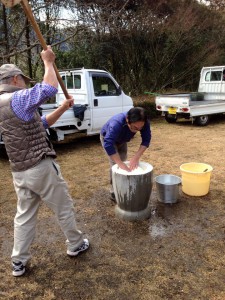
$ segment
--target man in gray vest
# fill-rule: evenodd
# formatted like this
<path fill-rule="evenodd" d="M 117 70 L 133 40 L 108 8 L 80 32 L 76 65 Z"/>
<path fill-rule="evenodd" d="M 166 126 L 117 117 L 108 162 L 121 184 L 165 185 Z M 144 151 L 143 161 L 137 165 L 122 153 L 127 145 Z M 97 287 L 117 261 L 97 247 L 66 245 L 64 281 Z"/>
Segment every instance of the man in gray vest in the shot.
<path fill-rule="evenodd" d="M 25 267 L 31 256 L 29 250 L 35 235 L 35 229 L 38 210 L 41 200 L 45 202 L 49 208 L 53 210 L 56 216 L 60 226 L 66 238 L 67 252 L 68 256 L 76 256 L 80 253 L 88 249 L 89 245 L 88 239 L 84 238 L 82 232 L 77 229 L 75 219 L 73 201 L 69 194 L 67 185 L 61 174 L 59 166 L 54 159 L 56 154 L 46 134 L 46 129 L 54 123 L 67 109 L 73 105 L 73 98 L 65 99 L 61 106 L 49 115 L 44 116 L 40 116 L 37 110 L 42 103 L 57 93 L 58 81 L 54 69 L 55 55 L 50 46 L 41 52 L 41 57 L 43 61 L 45 70 L 43 81 L 31 88 L 27 88 L 27 84 L 31 81 L 18 67 L 12 64 L 5 64 L 0 67 L 0 129 L 9 159 L 12 171 L 13 181 L 18 200 L 17 205 L 17 212 L 14 221 L 14 244 L 12 254 L 12 267 L 14 276 L 22 276 L 25 272 Z"/>

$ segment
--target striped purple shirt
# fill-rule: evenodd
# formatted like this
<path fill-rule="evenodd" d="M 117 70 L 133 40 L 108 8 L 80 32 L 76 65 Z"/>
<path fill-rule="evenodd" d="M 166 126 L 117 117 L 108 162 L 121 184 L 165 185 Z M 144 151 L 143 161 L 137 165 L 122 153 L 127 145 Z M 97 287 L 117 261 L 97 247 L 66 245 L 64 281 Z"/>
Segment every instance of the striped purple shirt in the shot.
<path fill-rule="evenodd" d="M 46 83 L 42 82 L 43 83 L 37 83 L 34 87 L 27 89 L 20 90 L 15 92 L 13 95 L 11 103 L 12 109 L 18 118 L 22 119 L 24 121 L 28 121 L 32 120 L 33 117 L 35 112 L 41 104 L 49 98 L 53 97 L 57 92 L 58 90 L 54 87 Z M 46 129 L 49 127 L 46 118 L 46 116 L 42 116 L 42 121 L 45 128 Z"/>

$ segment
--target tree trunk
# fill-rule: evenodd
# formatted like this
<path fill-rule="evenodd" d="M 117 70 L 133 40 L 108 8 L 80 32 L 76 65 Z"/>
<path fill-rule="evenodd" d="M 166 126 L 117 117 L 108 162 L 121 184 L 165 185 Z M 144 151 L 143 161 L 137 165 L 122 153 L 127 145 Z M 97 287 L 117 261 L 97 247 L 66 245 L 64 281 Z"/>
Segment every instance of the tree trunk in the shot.
<path fill-rule="evenodd" d="M 6 10 L 4 5 L 2 3 L 3 13 L 3 26 L 5 41 L 5 54 L 8 54 L 9 52 L 10 47 L 9 44 L 8 30 L 7 19 L 7 15 Z M 10 57 L 6 57 L 6 62 L 9 63 L 10 63 Z"/>

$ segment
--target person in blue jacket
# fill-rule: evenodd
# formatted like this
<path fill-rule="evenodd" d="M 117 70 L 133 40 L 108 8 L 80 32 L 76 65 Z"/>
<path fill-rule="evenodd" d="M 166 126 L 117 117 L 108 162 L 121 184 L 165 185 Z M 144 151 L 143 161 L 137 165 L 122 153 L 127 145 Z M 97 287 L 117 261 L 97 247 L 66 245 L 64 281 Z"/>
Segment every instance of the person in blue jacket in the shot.
<path fill-rule="evenodd" d="M 133 170 L 138 167 L 139 161 L 142 155 L 149 146 L 150 145 L 151 137 L 150 122 L 148 118 L 147 113 L 145 109 L 141 107 L 132 107 L 129 111 L 124 113 L 120 113 L 110 118 L 102 128 L 100 134 L 100 139 L 103 147 L 109 158 L 110 166 L 110 183 L 112 186 L 112 173 L 111 169 L 114 164 L 117 164 L 119 168 L 123 169 L 129 172 Z M 127 144 L 135 135 L 140 130 L 141 138 L 141 143 L 139 148 L 132 158 L 129 160 L 129 164 L 124 163 L 127 159 Z M 111 200 L 115 201 L 115 195 L 112 187 L 111 186 L 110 195 Z"/>

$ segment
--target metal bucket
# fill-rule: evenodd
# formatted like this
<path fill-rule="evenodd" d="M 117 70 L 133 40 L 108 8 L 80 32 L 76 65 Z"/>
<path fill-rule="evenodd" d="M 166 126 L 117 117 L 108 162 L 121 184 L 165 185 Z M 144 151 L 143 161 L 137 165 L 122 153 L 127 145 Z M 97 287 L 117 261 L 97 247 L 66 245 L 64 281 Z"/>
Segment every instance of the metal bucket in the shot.
<path fill-rule="evenodd" d="M 150 217 L 151 211 L 149 204 L 150 197 L 152 189 L 153 181 L 153 168 L 150 164 L 143 162 L 139 162 L 139 167 L 143 169 L 143 173 L 134 175 L 132 172 L 127 172 L 118 168 L 118 165 L 114 165 L 112 168 L 112 175 L 113 187 L 116 199 L 117 204 L 115 208 L 115 213 L 119 218 L 130 221 L 146 219 Z"/>
<path fill-rule="evenodd" d="M 155 178 L 157 193 L 158 199 L 160 202 L 167 203 L 171 204 L 176 203 L 179 197 L 179 187 L 181 183 L 181 178 L 177 176 L 169 174 L 162 174 L 164 175 L 160 175 Z"/>

